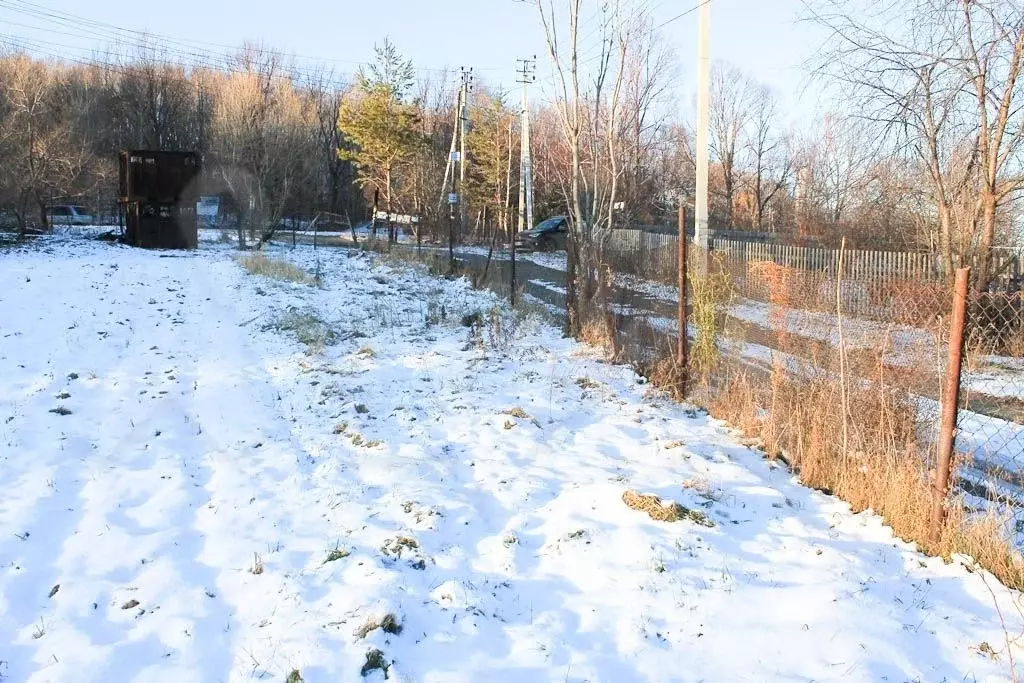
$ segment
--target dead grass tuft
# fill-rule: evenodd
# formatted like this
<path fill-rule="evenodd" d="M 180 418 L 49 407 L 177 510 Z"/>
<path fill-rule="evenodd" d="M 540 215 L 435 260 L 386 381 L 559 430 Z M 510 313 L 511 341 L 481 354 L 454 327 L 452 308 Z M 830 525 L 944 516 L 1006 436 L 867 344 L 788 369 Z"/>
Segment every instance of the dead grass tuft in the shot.
<path fill-rule="evenodd" d="M 385 556 L 401 558 L 403 553 L 407 550 L 415 551 L 419 549 L 419 544 L 414 538 L 403 536 L 398 536 L 385 542 L 385 544 L 381 547 L 381 551 Z"/>
<path fill-rule="evenodd" d="M 396 635 L 400 634 L 403 628 L 397 617 L 391 613 L 387 613 L 382 619 L 370 618 L 355 631 L 354 635 L 359 639 L 364 639 L 372 632 L 379 629 L 386 633 Z"/>
<path fill-rule="evenodd" d="M 608 331 L 607 325 L 600 321 L 592 320 L 584 323 L 580 332 L 580 341 L 587 345 L 600 349 L 605 355 L 609 356 L 614 353 L 614 345 Z"/>
<path fill-rule="evenodd" d="M 323 564 L 334 562 L 345 558 L 352 554 L 350 550 L 337 547 L 328 552 L 328 554 Z"/>
<path fill-rule="evenodd" d="M 315 278 L 300 268 L 286 261 L 270 258 L 261 252 L 256 252 L 251 254 L 240 256 L 237 259 L 240 265 L 251 274 L 306 285 L 315 285 Z"/>
<path fill-rule="evenodd" d="M 702 511 L 689 509 L 679 503 L 672 501 L 663 501 L 658 496 L 641 494 L 635 491 L 628 490 L 623 493 L 622 500 L 630 509 L 646 513 L 652 520 L 663 522 L 675 522 L 687 520 L 706 527 L 713 527 L 714 523 Z"/>
<path fill-rule="evenodd" d="M 361 675 L 365 677 L 376 670 L 380 670 L 384 672 L 386 679 L 388 670 L 390 666 L 386 660 L 382 651 L 375 648 L 370 650 L 366 654 L 366 660 L 360 671 Z"/>
<path fill-rule="evenodd" d="M 286 312 L 273 324 L 268 327 L 277 331 L 294 333 L 299 342 L 307 346 L 307 353 L 312 355 L 320 352 L 326 347 L 337 343 L 338 337 L 331 327 L 314 313 L 291 309 Z"/>

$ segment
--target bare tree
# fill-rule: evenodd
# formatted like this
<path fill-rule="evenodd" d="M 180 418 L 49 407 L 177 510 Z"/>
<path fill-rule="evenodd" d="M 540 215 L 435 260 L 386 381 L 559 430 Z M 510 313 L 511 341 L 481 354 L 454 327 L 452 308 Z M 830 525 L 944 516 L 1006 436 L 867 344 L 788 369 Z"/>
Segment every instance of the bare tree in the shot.
<path fill-rule="evenodd" d="M 768 207 L 773 200 L 787 185 L 790 179 L 792 168 L 791 156 L 787 136 L 777 131 L 777 103 L 773 94 L 767 87 L 761 86 L 754 89 L 749 128 L 747 146 L 751 161 L 750 180 L 753 197 L 753 225 L 759 231 L 765 230 L 765 214 Z"/>
<path fill-rule="evenodd" d="M 35 211 L 42 226 L 48 226 L 48 206 L 52 201 L 79 196 L 89 190 L 96 177 L 90 174 L 95 161 L 86 131 L 76 130 L 73 91 L 65 74 L 23 55 L 17 55 L 3 62 L 3 72 L 0 76 L 0 109 L 5 115 L 0 124 L 0 139 L 8 152 L 0 178 L 3 188 L 0 192 L 12 202 L 22 236 L 30 221 L 30 212 Z"/>
<path fill-rule="evenodd" d="M 998 233 L 999 215 L 1024 187 L 1024 175 L 1021 168 L 1021 144 L 1024 139 L 1024 108 L 1020 104 L 1021 70 L 1024 59 L 1024 6 L 1015 0 L 975 0 L 953 3 L 943 0 L 914 0 L 910 2 L 867 3 L 863 0 L 819 0 L 812 10 L 811 19 L 829 29 L 831 37 L 818 72 L 839 82 L 859 113 L 892 148 L 927 170 L 939 231 L 938 240 L 944 268 L 949 277 L 957 263 L 975 261 L 976 287 L 986 289 L 992 277 L 991 258 Z"/>
<path fill-rule="evenodd" d="M 716 62 L 712 68 L 711 85 L 710 126 L 712 151 L 720 167 L 722 178 L 722 186 L 719 193 L 724 202 L 724 218 L 729 227 L 733 224 L 738 175 L 737 162 L 742 143 L 742 134 L 750 118 L 756 91 L 751 79 L 739 69 L 726 63 Z"/>

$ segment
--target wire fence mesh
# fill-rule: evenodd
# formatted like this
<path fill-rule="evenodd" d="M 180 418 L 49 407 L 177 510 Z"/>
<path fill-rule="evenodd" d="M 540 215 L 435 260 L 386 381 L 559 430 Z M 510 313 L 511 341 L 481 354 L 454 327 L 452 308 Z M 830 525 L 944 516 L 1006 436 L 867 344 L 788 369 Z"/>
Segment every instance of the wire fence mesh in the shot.
<path fill-rule="evenodd" d="M 883 515 L 897 534 L 938 555 L 970 554 L 1010 585 L 1024 586 L 1024 475 L 1024 304 L 1021 293 L 1005 282 L 1001 290 L 972 294 L 967 302 L 952 478 L 948 495 L 936 497 L 942 406 L 949 403 L 950 343 L 954 303 L 953 286 L 924 267 L 922 258 L 844 250 L 758 248 L 701 250 L 688 242 L 686 257 L 686 307 L 679 308 L 679 239 L 664 232 L 618 231 L 579 266 L 580 337 L 638 369 L 654 383 L 732 423 L 771 457 L 786 461 L 807 485 L 839 495 L 857 510 L 873 509 Z M 458 265 L 478 284 L 510 297 L 514 269 L 517 301 L 538 306 L 563 324 L 568 260 L 565 252 L 519 254 L 514 267 L 509 253 L 491 245 L 457 250 Z M 448 249 L 404 247 L 406 253 L 441 274 L 450 270 Z M 680 315 L 686 319 L 686 357 L 679 347 Z M 944 524 L 934 524 L 936 498 L 946 512 Z"/>
<path fill-rule="evenodd" d="M 1012 583 L 1024 576 L 1018 561 L 1006 559 L 1024 546 L 1024 308 L 1019 290 L 971 294 L 965 328 L 966 345 L 960 388 L 952 487 L 945 503 L 948 523 L 938 531 L 932 523 L 942 406 L 948 371 L 954 289 L 922 265 L 925 259 L 847 250 L 747 249 L 703 251 L 690 246 L 687 259 L 689 356 L 684 369 L 677 354 L 678 238 L 658 233 L 648 236 L 625 235 L 606 250 L 618 287 L 611 305 L 616 314 L 615 347 L 623 359 L 647 370 L 655 380 L 670 387 L 688 377 L 687 398 L 707 406 L 757 440 L 770 455 L 790 463 L 806 484 L 840 495 L 857 509 L 873 509 L 883 514 L 900 536 L 919 541 L 941 555 L 960 551 L 981 558 Z"/>

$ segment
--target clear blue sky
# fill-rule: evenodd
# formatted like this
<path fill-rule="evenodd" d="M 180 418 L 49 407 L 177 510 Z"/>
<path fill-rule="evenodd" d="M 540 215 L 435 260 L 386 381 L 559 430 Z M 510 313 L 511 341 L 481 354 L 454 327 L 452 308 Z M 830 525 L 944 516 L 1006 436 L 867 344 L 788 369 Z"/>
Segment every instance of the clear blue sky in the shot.
<path fill-rule="evenodd" d="M 387 37 L 422 70 L 473 65 L 490 84 L 514 86 L 516 58 L 537 53 L 544 60 L 544 45 L 535 5 L 507 0 L 177 0 L 150 2 L 127 0 L 0 0 L 0 35 L 50 41 L 35 48 L 76 58 L 86 58 L 90 50 L 104 43 L 104 28 L 79 22 L 58 24 L 38 15 L 41 10 L 55 10 L 138 31 L 146 31 L 181 40 L 236 46 L 247 40 L 262 41 L 279 50 L 320 59 L 339 70 L 351 72 L 372 56 L 373 45 Z M 717 59 L 727 59 L 774 87 L 797 119 L 809 104 L 796 98 L 804 74 L 800 66 L 816 46 L 814 32 L 798 22 L 801 0 L 712 0 L 712 56 Z M 696 11 L 662 29 L 676 50 L 682 75 L 677 88 L 682 106 L 689 108 L 694 94 L 697 15 Z M 694 7 L 699 0 L 647 0 L 661 22 Z M 596 22 L 584 23 L 583 38 Z M 23 14 L 13 8 L 21 8 L 37 15 Z M 225 52 L 223 48 L 207 46 L 210 50 Z M 593 0 L 584 0 L 585 5 L 597 5 Z M 47 29 L 31 29 L 18 23 Z"/>

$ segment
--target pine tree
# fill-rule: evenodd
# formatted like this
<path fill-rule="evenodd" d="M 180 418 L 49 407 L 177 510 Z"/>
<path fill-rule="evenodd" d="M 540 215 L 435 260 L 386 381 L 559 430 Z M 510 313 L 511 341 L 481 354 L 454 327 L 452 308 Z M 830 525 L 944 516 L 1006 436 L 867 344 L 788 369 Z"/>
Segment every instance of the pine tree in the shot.
<path fill-rule="evenodd" d="M 389 219 L 389 239 L 394 240 L 390 218 L 393 212 L 393 203 L 403 168 L 424 141 L 419 131 L 419 110 L 417 105 L 406 101 L 408 91 L 413 81 L 413 69 L 411 61 L 403 60 L 389 41 L 385 41 L 384 45 L 376 49 L 376 62 L 368 68 L 368 72 L 360 71 L 356 89 L 343 100 L 338 119 L 339 130 L 347 143 L 338 150 L 339 158 L 352 161 L 357 166 L 357 181 L 363 188 L 371 187 L 384 193 Z"/>

